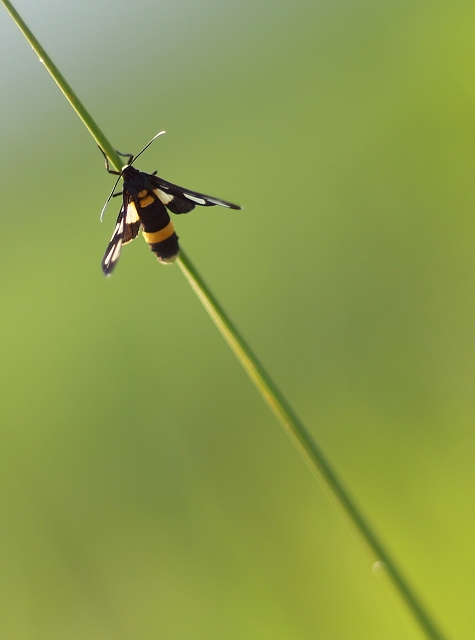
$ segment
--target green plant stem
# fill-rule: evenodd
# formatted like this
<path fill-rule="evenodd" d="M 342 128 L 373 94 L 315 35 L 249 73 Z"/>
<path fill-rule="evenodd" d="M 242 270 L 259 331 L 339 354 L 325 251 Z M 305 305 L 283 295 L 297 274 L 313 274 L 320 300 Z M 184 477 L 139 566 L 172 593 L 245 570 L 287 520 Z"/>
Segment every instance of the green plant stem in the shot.
<path fill-rule="evenodd" d="M 105 152 L 114 168 L 118 171 L 122 170 L 123 163 L 117 153 L 93 119 L 74 91 L 18 13 L 9 0 L 1 0 L 15 22 L 33 49 L 71 105 L 78 115 L 96 142 Z"/>
<path fill-rule="evenodd" d="M 385 564 L 386 569 L 396 588 L 430 640 L 445 640 L 427 611 L 368 522 L 363 513 L 337 475 L 319 447 L 251 350 L 189 259 L 182 249 L 177 263 L 218 329 L 270 408 L 282 424 L 287 433 L 312 470 L 321 478 L 347 514 L 377 558 Z"/>
<path fill-rule="evenodd" d="M 429 639 L 434 640 L 446 640 L 438 628 L 376 534 L 318 446 L 244 340 L 183 250 L 178 260 L 178 265 L 224 338 L 268 405 L 282 424 L 293 442 L 313 471 L 321 478 L 347 514 L 375 555 L 377 559 L 383 562 L 397 590 Z M 32 47 L 99 146 L 104 150 L 114 167 L 120 172 L 122 166 L 122 161 L 68 83 L 12 5 L 8 0 L 1 0 Z"/>

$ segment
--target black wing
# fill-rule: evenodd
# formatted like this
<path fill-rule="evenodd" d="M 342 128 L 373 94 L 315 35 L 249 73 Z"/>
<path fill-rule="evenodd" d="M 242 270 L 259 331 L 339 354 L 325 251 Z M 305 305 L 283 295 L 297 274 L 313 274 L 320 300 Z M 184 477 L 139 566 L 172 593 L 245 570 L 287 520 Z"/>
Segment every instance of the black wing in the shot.
<path fill-rule="evenodd" d="M 196 205 L 205 206 L 213 206 L 217 205 L 237 210 L 242 209 L 238 205 L 193 191 L 169 182 L 155 175 L 151 175 L 150 178 L 155 193 L 162 203 L 171 211 L 177 214 L 186 213 L 192 210 Z"/>
<path fill-rule="evenodd" d="M 134 202 L 129 200 L 129 196 L 124 190 L 123 201 L 116 224 L 114 231 L 105 253 L 101 264 L 104 275 L 110 276 L 120 256 L 122 246 L 133 240 L 137 235 L 140 228 L 140 222 Z"/>

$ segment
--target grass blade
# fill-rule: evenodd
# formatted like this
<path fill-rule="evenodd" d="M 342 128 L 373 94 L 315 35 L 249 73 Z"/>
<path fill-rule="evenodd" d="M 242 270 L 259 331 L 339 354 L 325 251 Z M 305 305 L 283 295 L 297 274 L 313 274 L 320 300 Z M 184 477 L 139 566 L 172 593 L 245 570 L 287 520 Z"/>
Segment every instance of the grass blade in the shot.
<path fill-rule="evenodd" d="M 1 0 L 14 21 L 52 77 L 60 89 L 80 118 L 96 142 L 105 152 L 115 169 L 119 171 L 122 169 L 123 163 L 117 153 L 71 87 L 49 56 L 16 10 L 9 0 Z"/>
<path fill-rule="evenodd" d="M 287 433 L 313 472 L 317 472 L 317 477 L 321 478 L 352 521 L 378 560 L 382 561 L 397 590 L 406 603 L 428 638 L 432 640 L 444 640 L 445 638 L 403 575 L 354 500 L 333 469 L 328 460 L 240 334 L 185 253 L 182 249 L 177 263 L 218 329 L 265 401 L 284 427 Z"/>

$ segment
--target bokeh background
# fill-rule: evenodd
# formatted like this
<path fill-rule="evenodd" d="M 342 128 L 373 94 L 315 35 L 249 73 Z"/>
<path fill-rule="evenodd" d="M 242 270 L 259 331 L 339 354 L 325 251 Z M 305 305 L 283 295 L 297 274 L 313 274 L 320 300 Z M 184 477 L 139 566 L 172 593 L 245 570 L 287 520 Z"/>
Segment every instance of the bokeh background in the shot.
<path fill-rule="evenodd" d="M 18 10 L 116 147 L 135 154 L 159 129 L 168 131 L 143 157 L 139 166 L 185 186 L 243 204 L 243 212 L 203 208 L 175 220 L 180 242 L 375 525 L 443 629 L 456 640 L 475 636 L 475 433 L 475 6 L 464 0 L 333 1 L 97 0 L 16 0 Z M 113 182 L 94 143 L 2 6 L 0 14 L 1 209 L 0 267 L 0 637 L 9 640 L 263 640 L 422 639 L 422 635 L 382 574 L 372 572 L 373 558 L 306 467 L 209 320 L 177 267 L 160 267 L 141 239 L 126 247 L 112 279 L 103 278 L 99 264 L 115 223 L 118 202 L 112 202 L 101 226 L 98 216 Z"/>

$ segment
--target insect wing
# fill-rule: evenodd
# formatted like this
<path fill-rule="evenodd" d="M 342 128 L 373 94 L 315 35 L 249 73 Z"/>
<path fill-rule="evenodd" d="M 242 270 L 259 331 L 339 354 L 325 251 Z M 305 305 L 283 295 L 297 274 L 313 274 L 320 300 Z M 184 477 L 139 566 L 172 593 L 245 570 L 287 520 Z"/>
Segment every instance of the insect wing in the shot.
<path fill-rule="evenodd" d="M 156 195 L 169 210 L 177 214 L 190 212 L 196 205 L 205 206 L 213 206 L 217 205 L 237 210 L 241 209 L 241 207 L 232 203 L 199 193 L 179 186 L 169 182 L 157 176 L 151 175 L 150 178 Z"/>
<path fill-rule="evenodd" d="M 108 245 L 101 264 L 104 275 L 110 276 L 115 267 L 120 255 L 123 244 L 127 243 L 134 239 L 137 235 L 140 227 L 140 221 L 135 206 L 133 202 L 128 202 L 129 195 L 124 190 L 123 203 L 111 239 Z"/>
<path fill-rule="evenodd" d="M 124 233 L 122 243 L 123 245 L 128 243 L 132 241 L 138 234 L 141 225 L 138 213 L 135 204 L 133 200 L 130 200 L 126 206 L 125 222 L 124 227 Z"/>

